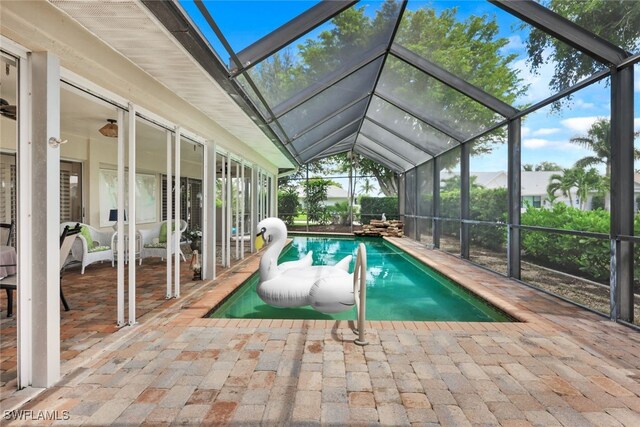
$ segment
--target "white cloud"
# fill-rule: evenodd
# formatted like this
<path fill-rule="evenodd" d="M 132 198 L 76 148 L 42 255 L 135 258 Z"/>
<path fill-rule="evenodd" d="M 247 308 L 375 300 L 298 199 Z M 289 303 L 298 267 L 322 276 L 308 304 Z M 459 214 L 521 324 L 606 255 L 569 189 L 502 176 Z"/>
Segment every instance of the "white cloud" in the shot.
<path fill-rule="evenodd" d="M 634 84 L 635 90 L 636 92 L 640 92 L 640 74 L 639 72 L 635 72 L 634 74 L 635 82 L 635 86 Z"/>
<path fill-rule="evenodd" d="M 526 59 L 521 59 L 513 62 L 513 68 L 519 70 L 519 77 L 523 80 L 523 84 L 528 84 L 529 87 L 525 95 L 518 99 L 518 103 L 534 103 L 548 97 L 554 93 L 550 88 L 549 85 L 554 73 L 555 65 L 552 61 L 542 64 L 537 70 L 535 74 L 530 70 L 530 66 L 526 61 Z M 547 52 L 543 55 L 549 56 Z"/>
<path fill-rule="evenodd" d="M 636 131 L 640 131 L 640 118 L 635 118 L 634 121 L 634 130 Z"/>
<path fill-rule="evenodd" d="M 595 121 L 601 117 L 595 116 L 589 116 L 587 117 L 578 117 L 561 120 L 561 124 L 567 128 L 579 134 L 586 134 L 587 132 Z"/>
<path fill-rule="evenodd" d="M 591 109 L 595 108 L 595 104 L 588 102 L 586 102 L 582 99 L 579 98 L 574 100 L 574 108 Z"/>
<path fill-rule="evenodd" d="M 533 138 L 529 138 L 531 139 L 525 139 L 521 142 L 525 148 L 532 149 L 538 149 L 550 146 L 553 142 L 545 139 Z"/>
<path fill-rule="evenodd" d="M 506 52 L 517 50 L 522 50 L 526 47 L 524 43 L 519 35 L 514 35 L 508 38 L 508 42 L 501 50 L 505 51 Z"/>
<path fill-rule="evenodd" d="M 555 134 L 561 131 L 561 129 L 559 128 L 541 128 L 536 130 L 531 133 L 532 136 L 545 136 Z"/>
<path fill-rule="evenodd" d="M 521 128 L 521 136 L 524 137 L 529 136 L 531 133 L 531 129 L 529 127 L 523 126 Z"/>

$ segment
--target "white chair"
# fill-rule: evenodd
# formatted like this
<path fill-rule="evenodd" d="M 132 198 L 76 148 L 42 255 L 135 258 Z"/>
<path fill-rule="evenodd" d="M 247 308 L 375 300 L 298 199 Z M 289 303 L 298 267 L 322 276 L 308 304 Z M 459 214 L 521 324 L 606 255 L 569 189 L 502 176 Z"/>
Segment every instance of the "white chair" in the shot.
<path fill-rule="evenodd" d="M 96 262 L 108 261 L 112 261 L 113 257 L 113 253 L 110 245 L 112 232 L 102 232 L 87 224 L 79 223 L 81 226 L 87 229 L 92 241 L 90 244 L 82 233 L 77 235 L 78 238 L 74 241 L 71 251 L 71 255 L 66 260 L 65 265 L 72 261 L 76 261 L 81 263 L 81 274 L 85 273 L 85 267 Z M 60 225 L 61 229 L 61 234 L 67 224 L 72 229 L 77 223 L 73 222 L 65 222 Z"/>
<path fill-rule="evenodd" d="M 168 221 L 164 221 L 153 225 L 152 227 L 138 230 L 142 238 L 142 258 L 153 257 L 159 257 L 163 259 L 167 256 L 167 244 L 169 244 L 171 249 L 170 253 L 175 254 L 175 240 L 180 241 L 181 233 L 185 231 L 187 226 L 186 221 L 182 220 L 180 222 L 180 229 L 175 231 L 170 231 L 170 226 L 167 225 L 167 242 L 160 242 L 160 233 L 162 225 Z M 184 261 L 187 261 L 181 249 L 179 249 L 180 255 Z"/>

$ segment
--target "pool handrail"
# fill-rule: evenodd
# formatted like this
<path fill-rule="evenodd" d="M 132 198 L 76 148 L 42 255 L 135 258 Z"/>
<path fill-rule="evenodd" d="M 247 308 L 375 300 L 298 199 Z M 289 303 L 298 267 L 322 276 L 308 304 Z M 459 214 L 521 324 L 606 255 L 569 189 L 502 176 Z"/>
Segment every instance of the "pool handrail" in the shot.
<path fill-rule="evenodd" d="M 357 328 L 353 331 L 359 335 L 354 342 L 355 344 L 363 346 L 368 344 L 365 337 L 366 300 L 366 273 L 367 265 L 366 248 L 364 243 L 359 243 L 353 275 L 354 296 L 357 312 Z"/>

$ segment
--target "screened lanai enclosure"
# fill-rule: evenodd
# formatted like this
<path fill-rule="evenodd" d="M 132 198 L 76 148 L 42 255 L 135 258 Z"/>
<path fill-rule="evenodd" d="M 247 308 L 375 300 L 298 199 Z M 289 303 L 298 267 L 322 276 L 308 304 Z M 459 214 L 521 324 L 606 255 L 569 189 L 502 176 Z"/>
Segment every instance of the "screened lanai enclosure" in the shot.
<path fill-rule="evenodd" d="M 637 321 L 640 304 L 640 265 L 637 206 L 640 199 L 640 177 L 636 178 L 640 121 L 638 66 L 640 46 L 640 11 L 635 1 L 394 1 L 345 1 L 289 2 L 283 7 L 267 2 L 234 3 L 184 0 L 177 2 L 144 1 L 148 8 L 300 169 L 280 171 L 281 177 L 295 173 L 305 181 L 308 164 L 342 165 L 343 175 L 352 177 L 345 189 L 351 210 L 357 201 L 352 172 L 345 174 L 351 161 L 365 166 L 358 174 L 371 178 L 386 195 L 399 197 L 397 207 L 407 237 L 469 261 L 624 322 Z M 249 27 L 261 37 L 248 37 L 242 32 Z"/>

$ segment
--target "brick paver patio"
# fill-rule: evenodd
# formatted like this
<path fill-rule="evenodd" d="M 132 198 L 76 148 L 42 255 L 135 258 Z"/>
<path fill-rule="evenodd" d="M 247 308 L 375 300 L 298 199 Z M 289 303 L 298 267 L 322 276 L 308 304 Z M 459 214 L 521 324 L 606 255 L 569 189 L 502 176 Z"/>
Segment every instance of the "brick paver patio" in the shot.
<path fill-rule="evenodd" d="M 171 308 L 137 326 L 111 334 L 101 344 L 78 354 L 75 367 L 62 366 L 67 374 L 61 382 L 21 407 L 20 409 L 69 411 L 70 419 L 52 424 L 117 425 L 221 424 L 240 425 L 277 424 L 490 425 L 515 426 L 640 425 L 640 336 L 636 331 L 437 251 L 427 251 L 404 239 L 399 243 L 462 284 L 522 319 L 521 323 L 371 322 L 367 333 L 368 346 L 357 347 L 347 321 L 208 319 L 200 317 L 256 269 L 258 258 L 254 255 L 184 301 L 181 309 Z M 20 399 L 19 392 L 5 400 L 3 410 Z M 24 425 L 15 420 L 6 425 Z"/>

